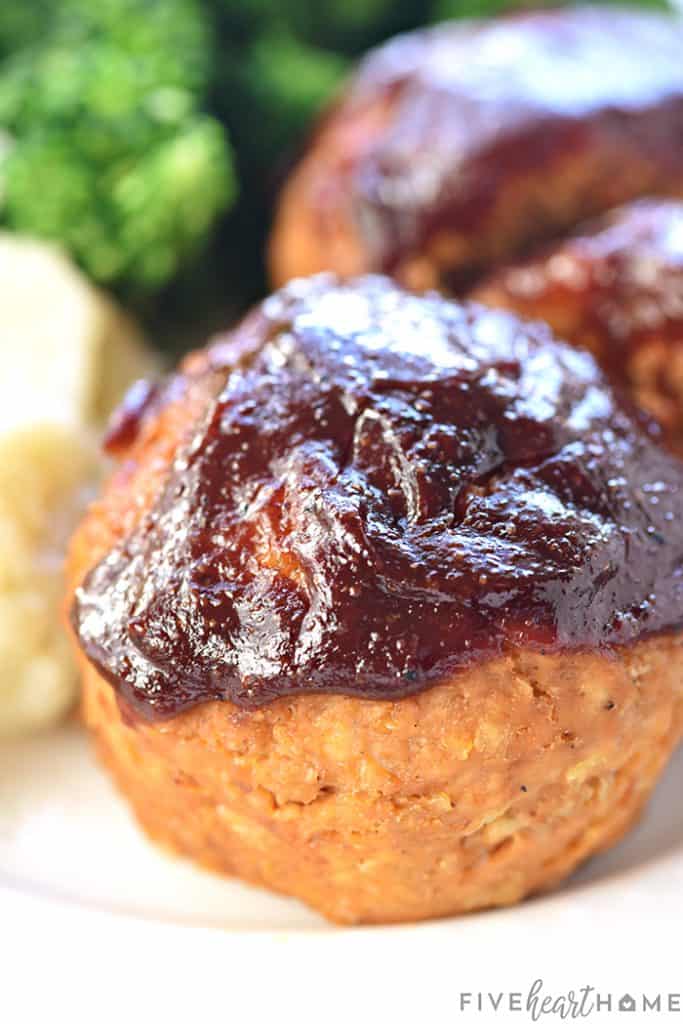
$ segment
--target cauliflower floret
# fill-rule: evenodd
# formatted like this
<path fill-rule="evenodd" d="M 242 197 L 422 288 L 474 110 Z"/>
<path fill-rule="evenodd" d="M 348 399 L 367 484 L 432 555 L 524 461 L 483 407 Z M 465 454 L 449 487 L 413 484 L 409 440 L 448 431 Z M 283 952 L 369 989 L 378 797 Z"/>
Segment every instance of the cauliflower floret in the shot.
<path fill-rule="evenodd" d="M 103 296 L 53 247 L 5 234 L 0 236 L 0 554 L 0 736 L 51 724 L 72 704 L 76 691 L 76 675 L 61 618 L 63 558 L 67 539 L 86 503 L 103 465 L 96 441 L 103 422 L 131 380 L 150 371 L 152 365 L 136 326 L 108 299 Z"/>

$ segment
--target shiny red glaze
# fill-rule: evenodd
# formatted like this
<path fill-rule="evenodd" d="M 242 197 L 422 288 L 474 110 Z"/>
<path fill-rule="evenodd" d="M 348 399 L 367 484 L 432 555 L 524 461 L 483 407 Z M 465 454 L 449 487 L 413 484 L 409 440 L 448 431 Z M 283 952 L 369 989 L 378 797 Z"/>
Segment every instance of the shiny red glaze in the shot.
<path fill-rule="evenodd" d="M 586 226 L 577 234 L 543 250 L 527 261 L 503 268 L 484 281 L 477 293 L 483 302 L 507 307 L 526 317 L 538 317 L 551 323 L 557 332 L 575 344 L 589 347 L 612 381 L 618 382 L 658 419 L 672 445 L 683 451 L 683 201 L 649 199 L 622 206 L 597 222 Z"/>
<path fill-rule="evenodd" d="M 326 275 L 292 284 L 272 297 L 211 352 L 210 365 L 231 367 L 218 398 L 211 400 L 176 456 L 156 503 L 137 528 L 91 571 L 76 595 L 72 618 L 85 653 L 134 709 L 147 718 L 165 717 L 212 698 L 252 708 L 285 694 L 324 691 L 370 698 L 398 698 L 434 685 L 458 669 L 521 645 L 544 651 L 627 643 L 683 622 L 683 465 L 659 445 L 657 428 L 613 393 L 590 356 L 555 341 L 546 327 L 524 324 L 510 314 L 407 294 L 384 278 L 370 277 L 346 284 Z"/>
<path fill-rule="evenodd" d="M 403 262 L 422 255 L 433 239 L 454 235 L 473 245 L 501 198 L 508 195 L 519 224 L 496 224 L 501 240 L 510 229 L 515 235 L 513 250 L 570 226 L 577 216 L 572 206 L 562 211 L 573 191 L 574 165 L 596 162 L 594 187 L 580 197 L 584 217 L 643 193 L 680 190 L 683 147 L 683 22 L 667 15 L 601 7 L 580 7 L 553 11 L 535 11 L 489 21 L 454 22 L 398 37 L 368 55 L 323 127 L 323 132 L 362 119 L 364 110 L 387 108 L 381 129 L 376 129 L 359 156 L 330 169 L 329 194 L 348 196 L 372 267 L 393 273 Z M 541 197 L 527 186 L 540 169 L 550 191 Z M 445 284 L 460 286 L 457 276 Z"/>
<path fill-rule="evenodd" d="M 128 389 L 123 399 L 110 418 L 102 443 L 104 451 L 110 455 L 117 455 L 131 446 L 137 438 L 146 415 L 151 412 L 159 396 L 158 386 L 147 380 L 141 379 L 133 382 Z"/>

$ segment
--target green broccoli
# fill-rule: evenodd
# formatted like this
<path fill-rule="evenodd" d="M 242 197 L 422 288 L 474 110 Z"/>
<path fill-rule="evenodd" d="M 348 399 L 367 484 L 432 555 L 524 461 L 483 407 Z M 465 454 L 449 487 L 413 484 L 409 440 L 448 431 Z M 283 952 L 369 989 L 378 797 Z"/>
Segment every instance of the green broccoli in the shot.
<path fill-rule="evenodd" d="M 152 291 L 166 282 L 203 242 L 218 214 L 229 207 L 236 191 L 224 127 L 201 110 L 213 67 L 212 32 L 198 0 L 59 0 L 36 44 L 17 49 L 0 63 L 0 217 L 10 228 L 61 242 L 96 280 L 110 282 L 133 291 Z"/>

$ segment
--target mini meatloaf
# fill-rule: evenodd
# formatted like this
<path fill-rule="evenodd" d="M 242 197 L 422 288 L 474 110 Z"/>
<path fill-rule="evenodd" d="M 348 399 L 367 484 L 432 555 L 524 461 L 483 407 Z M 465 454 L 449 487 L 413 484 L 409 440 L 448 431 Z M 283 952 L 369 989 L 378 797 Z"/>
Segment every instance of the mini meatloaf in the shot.
<path fill-rule="evenodd" d="M 162 389 L 135 393 L 109 439 L 120 466 L 72 541 L 69 610 L 83 671 L 86 717 L 104 759 L 150 835 L 201 863 L 300 898 L 339 922 L 402 922 L 509 903 L 559 882 L 582 860 L 621 837 L 643 805 L 681 733 L 683 689 L 682 464 L 660 444 L 657 425 L 611 389 L 592 356 L 555 340 L 549 329 L 506 313 L 407 293 L 383 277 L 348 281 L 323 275 L 293 282 L 182 367 Z"/>
<path fill-rule="evenodd" d="M 391 274 L 408 287 L 456 292 L 493 263 L 520 254 L 529 244 L 548 239 L 613 206 L 647 194 L 681 195 L 683 172 L 683 22 L 669 15 L 587 7 L 528 13 L 486 22 L 449 23 L 397 38 L 368 55 L 322 123 L 284 189 L 271 245 L 271 268 L 275 284 L 324 269 L 348 275 L 380 270 Z"/>
<path fill-rule="evenodd" d="M 629 390 L 638 404 L 659 420 L 671 445 L 683 452 L 683 203 L 671 200 L 642 200 L 613 211 L 598 222 L 583 228 L 574 236 L 546 248 L 528 260 L 492 273 L 473 294 L 484 303 L 513 310 L 524 317 L 546 320 L 559 336 L 590 350 L 613 380 Z"/>

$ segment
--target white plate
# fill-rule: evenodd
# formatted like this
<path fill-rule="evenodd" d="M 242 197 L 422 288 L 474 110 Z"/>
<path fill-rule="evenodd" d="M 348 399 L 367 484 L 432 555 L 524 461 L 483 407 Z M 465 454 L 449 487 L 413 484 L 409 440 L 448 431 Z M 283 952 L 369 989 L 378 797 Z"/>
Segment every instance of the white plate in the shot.
<path fill-rule="evenodd" d="M 365 929 L 336 929 L 299 904 L 205 872 L 165 854 L 145 840 L 92 754 L 83 733 L 74 725 L 55 733 L 0 747 L 0 936 L 12 933 L 19 970 L 32 955 L 47 957 L 54 970 L 53 985 L 65 980 L 63 958 L 91 958 L 91 980 L 111 962 L 99 954 L 113 943 L 124 950 L 121 980 L 139 968 L 142 985 L 151 954 L 161 958 L 161 968 L 168 971 L 168 959 L 191 947 L 197 954 L 178 976 L 195 981 L 217 959 L 216 975 L 209 972 L 210 983 L 222 988 L 227 962 L 244 961 L 232 984 L 283 971 L 303 968 L 319 982 L 323 971 L 338 978 L 340 956 L 347 970 L 353 962 L 355 978 L 391 971 L 391 992 L 372 987 L 385 1012 L 394 998 L 407 1014 L 420 971 L 431 979 L 427 992 L 420 986 L 419 1014 L 443 986 L 453 1007 L 447 1020 L 526 1020 L 523 1014 L 458 1012 L 459 992 L 509 985 L 523 991 L 538 977 L 555 990 L 585 984 L 670 991 L 681 988 L 678 930 L 683 906 L 683 748 L 676 756 L 639 827 L 616 849 L 590 863 L 559 892 L 511 909 L 426 925 Z M 325 1020 L 332 1020 L 355 988 L 344 984 L 327 1007 Z M 258 986 L 258 999 L 281 1004 L 276 984 Z M 411 964 L 410 972 L 395 971 L 396 963 Z M 304 1006 L 298 993 L 299 1019 Z M 310 979 L 302 991 L 312 992 Z M 611 1019 L 605 1011 L 595 1019 Z"/>

